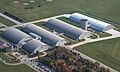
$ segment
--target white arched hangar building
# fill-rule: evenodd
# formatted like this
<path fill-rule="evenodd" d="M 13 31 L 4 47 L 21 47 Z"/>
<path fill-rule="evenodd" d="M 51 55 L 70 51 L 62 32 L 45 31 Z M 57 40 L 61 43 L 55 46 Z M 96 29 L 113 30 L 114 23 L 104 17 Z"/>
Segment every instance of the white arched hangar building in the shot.
<path fill-rule="evenodd" d="M 23 41 L 27 40 L 32 39 L 32 37 L 25 33 L 15 28 L 8 28 L 8 29 L 4 31 L 1 35 L 1 37 L 5 39 L 11 43 L 13 44 L 17 44 Z"/>
<path fill-rule="evenodd" d="M 21 48 L 28 52 L 30 54 L 36 53 L 36 51 L 42 52 L 48 49 L 49 48 L 50 48 L 48 45 L 38 40 L 34 39 L 32 39 L 34 38 L 25 33 L 15 28 L 8 28 L 8 29 L 4 31 L 1 35 L 1 37 L 5 39 L 13 45 L 18 46 L 16 47 Z"/>
<path fill-rule="evenodd" d="M 102 32 L 105 32 L 106 31 L 114 28 L 115 27 L 110 24 L 100 21 L 90 17 L 77 13 L 73 13 L 69 18 L 69 19 L 78 23 L 80 23 L 81 19 L 85 19 L 88 20 L 89 26 L 89 28 Z"/>
<path fill-rule="evenodd" d="M 40 27 L 33 24 L 29 24 L 25 26 L 22 30 L 28 34 L 34 33 L 35 34 L 41 37 L 41 41 L 51 46 L 62 46 L 66 43 L 68 42 L 65 40 L 65 39 L 58 36 Z"/>
<path fill-rule="evenodd" d="M 48 49 L 49 48 L 50 48 L 48 45 L 38 40 L 34 39 L 31 40 L 27 42 L 27 43 L 22 46 L 22 48 L 30 54 L 35 54 L 38 50 L 38 52 L 42 52 Z"/>
<path fill-rule="evenodd" d="M 90 35 L 92 34 L 88 31 L 86 31 L 80 28 L 78 28 L 67 23 L 57 19 L 52 19 L 48 20 L 45 24 L 45 26 L 58 32 L 62 33 L 66 36 L 75 40 L 79 40 L 84 38 L 92 36 Z"/>

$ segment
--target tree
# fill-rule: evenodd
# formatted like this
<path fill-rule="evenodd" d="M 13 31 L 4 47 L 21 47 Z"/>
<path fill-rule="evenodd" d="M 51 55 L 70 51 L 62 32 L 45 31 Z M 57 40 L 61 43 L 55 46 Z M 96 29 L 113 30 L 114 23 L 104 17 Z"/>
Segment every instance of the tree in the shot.
<path fill-rule="evenodd" d="M 86 68 L 84 72 L 91 72 L 93 71 L 89 68 Z"/>
<path fill-rule="evenodd" d="M 54 67 L 54 63 L 52 62 L 50 62 L 49 66 L 52 67 Z"/>
<path fill-rule="evenodd" d="M 38 56 L 38 60 L 40 58 L 39 55 L 39 51 L 36 51 L 36 56 Z"/>
<path fill-rule="evenodd" d="M 96 62 L 94 63 L 95 67 L 99 67 L 100 65 L 100 63 L 98 62 Z"/>
<path fill-rule="evenodd" d="M 107 72 L 111 72 L 111 71 L 108 67 Z"/>

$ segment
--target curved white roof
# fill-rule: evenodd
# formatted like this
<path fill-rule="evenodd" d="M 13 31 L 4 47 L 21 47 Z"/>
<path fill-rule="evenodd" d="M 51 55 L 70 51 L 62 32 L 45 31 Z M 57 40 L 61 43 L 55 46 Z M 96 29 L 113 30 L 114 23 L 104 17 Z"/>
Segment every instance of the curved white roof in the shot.
<path fill-rule="evenodd" d="M 80 23 L 80 20 L 83 19 L 87 19 L 90 25 L 90 27 L 99 31 L 103 31 L 106 27 L 110 26 L 111 24 L 106 23 L 95 19 L 81 14 L 77 13 L 73 13 L 69 18 L 69 19 L 74 21 Z"/>
<path fill-rule="evenodd" d="M 78 28 L 74 26 L 60 20 L 56 19 L 52 19 L 48 20 L 45 24 L 45 26 L 46 26 L 59 32 L 65 33 L 63 34 L 71 38 L 76 40 L 79 39 L 80 35 L 81 35 L 88 32 L 89 31 L 86 31 L 80 28 Z"/>
<path fill-rule="evenodd" d="M 7 40 L 15 44 L 19 43 L 22 39 L 26 38 L 30 38 L 32 37 L 23 32 L 15 28 L 10 28 L 8 29 L 1 34 L 2 37 Z"/>

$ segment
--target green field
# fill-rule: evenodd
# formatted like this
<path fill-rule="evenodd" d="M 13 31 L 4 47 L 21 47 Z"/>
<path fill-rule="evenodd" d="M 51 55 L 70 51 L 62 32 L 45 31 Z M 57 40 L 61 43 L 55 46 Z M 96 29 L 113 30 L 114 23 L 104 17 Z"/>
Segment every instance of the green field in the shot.
<path fill-rule="evenodd" d="M 12 14 L 17 16 L 18 17 L 23 19 L 24 21 L 25 22 L 32 21 L 40 19 L 47 18 L 52 16 L 59 15 L 65 13 L 72 13 L 77 12 L 85 14 L 89 16 L 91 16 L 98 19 L 108 22 L 112 24 L 120 31 L 120 9 L 119 4 L 120 6 L 120 0 L 53 0 L 53 2 L 48 2 L 45 0 L 35 0 L 38 1 L 34 3 L 29 5 L 28 7 L 34 7 L 34 9 L 24 9 L 24 7 L 26 7 L 21 4 L 14 4 L 13 1 L 15 0 L 0 0 L 0 12 L 2 12 L 6 11 Z M 105 64 L 114 68 L 120 71 L 120 61 L 115 58 L 111 57 L 111 51 L 112 51 L 115 44 L 118 40 L 118 38 L 116 39 L 109 40 L 93 43 L 88 44 L 75 48 L 78 50 L 86 54 L 87 55 L 92 57 L 100 61 Z M 7 66 L 1 63 L 0 64 L 0 71 L 5 72 L 35 72 L 30 68 L 28 68 L 28 67 L 24 65 L 16 66 Z M 14 25 L 15 24 L 11 22 L 1 17 L 0 16 L 0 21 L 8 26 Z M 116 57 L 120 57 L 117 55 L 120 53 L 120 49 L 118 48 L 116 49 L 118 49 L 115 54 Z M 41 4 L 42 4 L 42 7 L 39 7 L 37 6 Z M 118 47 L 120 47 L 119 45 Z"/>
<path fill-rule="evenodd" d="M 95 16 L 118 23 L 120 22 L 120 17 L 119 19 L 120 13 L 119 13 L 120 11 L 120 7 L 118 7 L 120 3 L 120 0 L 53 0 L 53 2 L 48 2 L 45 0 L 40 0 L 42 1 L 37 0 L 36 4 L 31 4 L 34 8 L 35 9 L 30 9 L 26 10 L 22 4 L 14 4 L 13 1 L 15 0 L 0 0 L 0 12 L 7 11 L 23 19 L 25 20 L 23 21 L 31 21 L 39 19 L 48 17 L 61 14 L 65 13 L 82 12 L 88 13 L 94 16 Z M 42 4 L 42 7 L 37 7 L 37 5 L 40 5 L 38 4 Z"/>
<path fill-rule="evenodd" d="M 34 70 L 30 68 L 26 65 L 22 64 L 24 65 L 13 66 L 9 66 L 4 64 L 0 62 L 0 72 L 37 72 L 35 71 Z M 4 52 L 0 52 L 0 58 L 4 59 L 5 61 L 7 59 L 5 53 Z M 8 59 L 7 62 L 9 62 Z"/>
<path fill-rule="evenodd" d="M 0 62 L 0 72 L 37 72 L 25 65 L 12 66 L 8 66 L 3 64 L 3 63 Z"/>
<path fill-rule="evenodd" d="M 120 38 L 115 38 L 117 39 L 114 39 L 103 41 L 92 43 L 87 44 L 80 46 L 76 47 L 75 49 L 93 58 L 111 67 L 119 71 L 120 72 L 120 59 L 119 61 L 120 57 L 119 54 L 120 56 L 120 42 L 119 44 Z M 116 50 L 113 54 L 113 56 L 110 55 L 112 54 L 114 47 Z M 117 45 L 116 47 L 116 43 L 118 43 Z"/>
<path fill-rule="evenodd" d="M 49 27 L 45 27 L 44 24 L 46 22 L 37 22 L 39 23 L 35 23 L 35 25 L 39 26 L 45 29 L 46 30 L 47 30 L 51 32 L 53 32 L 53 30 L 48 28 Z"/>
<path fill-rule="evenodd" d="M 73 25 L 77 27 L 80 27 L 80 24 L 70 20 L 68 18 L 64 17 L 59 17 L 61 18 L 56 18 L 58 19 L 68 23 L 69 24 Z"/>
<path fill-rule="evenodd" d="M 0 17 L 0 23 L 2 23 L 6 25 L 7 26 L 9 26 L 16 25 L 16 24 L 2 17 Z"/>

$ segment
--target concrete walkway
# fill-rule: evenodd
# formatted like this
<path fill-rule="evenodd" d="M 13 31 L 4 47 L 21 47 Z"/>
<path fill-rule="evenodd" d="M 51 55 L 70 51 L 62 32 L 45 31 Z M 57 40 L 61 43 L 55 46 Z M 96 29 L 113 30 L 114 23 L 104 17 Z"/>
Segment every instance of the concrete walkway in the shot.
<path fill-rule="evenodd" d="M 8 65 L 17 65 L 24 64 L 22 62 L 18 63 L 8 63 L 4 60 L 1 58 L 0 59 L 0 60 L 3 64 Z"/>
<path fill-rule="evenodd" d="M 120 32 L 113 29 L 109 30 L 105 32 L 113 35 L 111 36 L 120 36 Z"/>
<path fill-rule="evenodd" d="M 22 63 L 25 64 L 36 71 L 37 72 L 41 72 L 30 64 L 33 63 L 29 61 L 31 60 L 25 55 L 21 55 L 21 54 L 17 52 L 12 54 L 13 55 L 19 59 L 19 61 L 20 59 Z M 16 56 L 16 54 L 19 54 L 19 56 Z M 42 72 L 44 72 L 43 70 Z"/>
<path fill-rule="evenodd" d="M 65 17 L 69 18 L 70 14 L 65 14 L 52 17 L 44 19 L 42 19 L 30 22 L 25 23 L 21 23 L 5 15 L 1 13 L 0 12 L 0 16 L 1 16 L 17 24 L 18 25 L 11 26 L 4 28 L 0 28 L 0 32 L 2 30 L 3 31 L 9 28 L 22 27 L 28 24 L 31 24 L 41 22 L 45 22 L 49 20 L 50 19 L 54 18 Z"/>
<path fill-rule="evenodd" d="M 39 56 L 40 57 L 44 57 L 48 54 L 45 52 L 43 52 L 43 55 Z M 38 57 L 38 56 L 31 58 L 28 60 L 33 60 L 38 59 Z"/>
<path fill-rule="evenodd" d="M 29 63 L 25 63 L 25 64 L 37 72 L 41 72 L 39 70 L 35 68 Z M 43 70 L 42 72 L 44 72 Z"/>
<path fill-rule="evenodd" d="M 56 18 L 63 17 L 69 18 L 71 14 L 64 14 L 56 16 L 55 16 L 48 18 L 43 19 L 30 22 L 24 23 L 25 24 L 29 24 L 41 22 L 45 22 L 49 20 L 50 19 Z"/>
<path fill-rule="evenodd" d="M 89 39 L 82 42 L 76 43 L 76 44 L 70 45 L 67 47 L 73 48 L 87 43 L 91 43 L 91 42 L 97 42 L 97 41 L 108 40 L 109 39 L 117 38 L 120 37 L 120 32 L 117 31 L 115 30 L 110 30 L 110 31 L 108 31 L 107 33 L 112 34 L 112 36 L 109 36 L 109 37 L 97 38 L 97 39 Z M 111 31 L 113 31 L 111 32 Z M 112 33 L 112 32 L 114 32 Z"/>

